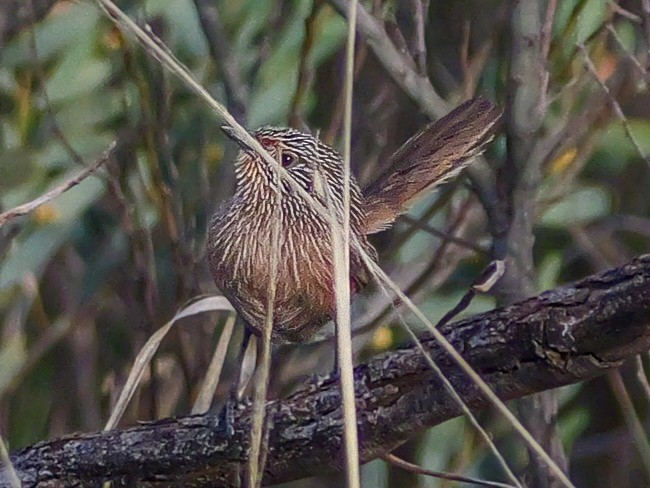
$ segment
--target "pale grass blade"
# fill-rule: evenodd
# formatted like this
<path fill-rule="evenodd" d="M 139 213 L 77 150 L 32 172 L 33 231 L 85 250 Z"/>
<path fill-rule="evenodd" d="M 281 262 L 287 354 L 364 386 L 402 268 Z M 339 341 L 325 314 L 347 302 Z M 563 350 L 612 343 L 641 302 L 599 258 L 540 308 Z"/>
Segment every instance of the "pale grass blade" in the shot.
<path fill-rule="evenodd" d="M 166 335 L 174 324 L 183 318 L 206 312 L 221 311 L 234 312 L 233 307 L 224 296 L 207 296 L 199 299 L 191 303 L 182 309 L 167 323 L 153 334 L 146 343 L 138 354 L 127 380 L 109 419 L 103 430 L 110 430 L 114 428 L 122 417 L 143 376 L 145 370 Z"/>
<path fill-rule="evenodd" d="M 209 366 L 199 393 L 191 411 L 192 414 L 202 414 L 207 412 L 210 407 L 220 380 L 222 369 L 234 327 L 236 315 L 231 314 L 228 318 L 222 332 L 218 343 Z"/>

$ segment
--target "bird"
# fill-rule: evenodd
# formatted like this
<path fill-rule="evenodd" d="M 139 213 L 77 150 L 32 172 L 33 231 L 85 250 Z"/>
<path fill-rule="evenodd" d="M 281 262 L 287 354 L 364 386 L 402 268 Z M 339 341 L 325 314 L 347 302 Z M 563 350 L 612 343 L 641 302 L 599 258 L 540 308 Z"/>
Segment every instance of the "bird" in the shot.
<path fill-rule="evenodd" d="M 241 316 L 249 332 L 258 336 L 263 335 L 268 313 L 268 291 L 271 278 L 271 258 L 274 218 L 280 218 L 277 268 L 274 275 L 276 287 L 271 338 L 273 344 L 302 343 L 310 341 L 317 331 L 335 316 L 335 302 L 332 233 L 329 221 L 286 181 L 281 180 L 274 168 L 228 126 L 222 126 L 226 135 L 240 146 L 235 165 L 236 188 L 233 195 L 215 213 L 210 221 L 207 242 L 207 258 L 215 283 Z M 416 199 L 428 190 L 453 178 L 481 153 L 496 131 L 501 115 L 500 109 L 486 98 L 475 98 L 464 102 L 445 116 L 429 124 L 404 143 L 390 158 L 387 168 L 363 189 L 350 174 L 350 233 L 358 245 L 350 248 L 349 274 L 351 295 L 358 293 L 369 283 L 370 275 L 360 250 L 376 263 L 378 254 L 367 237 L 390 227 L 399 215 L 405 212 Z M 344 171 L 342 158 L 337 151 L 314 136 L 295 129 L 264 126 L 251 134 L 278 164 L 284 168 L 300 187 L 341 221 L 344 207 Z M 280 195 L 280 210 L 275 213 L 278 191 Z"/>

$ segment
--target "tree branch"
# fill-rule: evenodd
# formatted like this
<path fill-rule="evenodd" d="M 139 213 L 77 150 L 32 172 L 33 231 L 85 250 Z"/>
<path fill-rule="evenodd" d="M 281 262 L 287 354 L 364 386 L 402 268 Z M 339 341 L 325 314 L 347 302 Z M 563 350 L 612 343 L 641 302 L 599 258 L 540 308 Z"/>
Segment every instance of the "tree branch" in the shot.
<path fill-rule="evenodd" d="M 511 399 L 588 379 L 620 365 L 626 359 L 650 348 L 650 255 L 644 255 L 619 268 L 589 277 L 574 285 L 559 288 L 530 299 L 458 322 L 441 329 L 449 340 L 503 399 Z M 11 457 L 24 486 L 86 486 L 112 479 L 117 485 L 135 483 L 145 486 L 234 486 L 237 474 L 246 461 L 251 408 L 245 401 L 230 409 L 228 424 L 223 416 L 204 415 L 162 420 L 124 430 L 90 434 L 79 434 L 29 446 Z M 378 356 L 355 369 L 361 456 L 364 463 L 395 448 L 416 433 L 459 415 L 459 407 L 450 399 L 416 348 L 410 347 Z M 277 483 L 339 469 L 343 423 L 338 379 L 329 376 L 312 378 L 288 398 L 268 404 L 269 414 L 273 421 L 265 484 Z M 423 344 L 473 410 L 489 406 L 478 390 L 426 334 Z M 0 470 L 0 488 L 10 484 Z"/>
<path fill-rule="evenodd" d="M 505 115 L 508 153 L 504 166 L 497 171 L 497 193 L 502 196 L 497 213 L 492 213 L 493 227 L 498 231 L 494 233 L 493 246 L 494 258 L 506 260 L 506 272 L 500 283 L 501 302 L 509 304 L 531 296 L 535 290 L 534 251 L 537 196 L 542 178 L 542 159 L 531 159 L 546 115 L 546 93 L 542 92 L 547 63 L 545 41 L 542 34 L 544 30 L 542 4 L 536 0 L 510 0 L 510 50 L 509 85 Z M 557 393 L 550 391 L 524 399 L 518 405 L 518 412 L 525 426 L 564 473 L 568 472 L 568 465 L 556 423 L 558 407 Z M 531 485 L 540 488 L 559 488 L 567 485 L 550 472 L 545 462 L 531 452 L 531 461 L 527 467 L 527 472 Z"/>
<path fill-rule="evenodd" d="M 208 0 L 194 0 L 198 17 L 205 36 L 211 56 L 214 62 L 221 70 L 226 96 L 228 110 L 239 122 L 245 125 L 248 102 L 248 95 L 245 84 L 236 59 L 233 55 L 230 44 L 225 31 L 219 11 L 216 3 Z"/>
<path fill-rule="evenodd" d="M 398 50 L 390 39 L 383 27 L 362 5 L 358 5 L 357 22 L 357 31 L 362 34 L 375 55 L 398 85 L 402 87 L 406 94 L 413 99 L 428 116 L 434 120 L 448 113 L 448 107 L 443 98 L 439 95 L 431 84 L 429 78 L 419 73 L 412 58 L 406 53 L 402 53 Z M 348 6 L 348 0 L 328 0 L 339 13 L 347 18 Z"/>

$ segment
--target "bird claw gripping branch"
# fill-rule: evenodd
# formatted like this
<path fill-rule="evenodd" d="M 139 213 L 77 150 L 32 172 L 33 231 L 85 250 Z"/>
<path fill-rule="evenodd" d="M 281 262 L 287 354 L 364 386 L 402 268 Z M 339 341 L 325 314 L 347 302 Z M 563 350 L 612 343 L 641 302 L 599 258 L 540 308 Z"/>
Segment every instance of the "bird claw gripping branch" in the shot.
<path fill-rule="evenodd" d="M 305 342 L 334 315 L 334 286 L 331 230 L 328 221 L 286 182 L 278 180 L 274 168 L 226 126 L 223 131 L 241 147 L 236 162 L 236 192 L 211 219 L 208 242 L 208 259 L 216 283 L 244 319 L 251 332 L 261 335 L 265 323 L 270 269 L 270 255 L 274 208 L 278 186 L 281 194 L 279 262 L 276 277 L 276 297 L 274 305 L 272 340 L 276 343 Z M 423 192 L 454 177 L 481 153 L 494 134 L 502 112 L 486 99 L 476 98 L 463 103 L 447 115 L 426 127 L 411 138 L 392 156 L 388 170 L 362 191 L 352 176 L 350 183 L 350 230 L 360 246 L 374 261 L 377 253 L 367 239 L 367 235 L 386 229 Z M 277 162 L 284 167 L 299 185 L 321 204 L 332 206 L 338 216 L 342 215 L 344 175 L 342 157 L 333 149 L 311 135 L 287 128 L 262 127 L 252 134 Z M 350 251 L 350 276 L 351 292 L 356 293 L 368 283 L 368 273 L 359 252 L 353 247 Z"/>

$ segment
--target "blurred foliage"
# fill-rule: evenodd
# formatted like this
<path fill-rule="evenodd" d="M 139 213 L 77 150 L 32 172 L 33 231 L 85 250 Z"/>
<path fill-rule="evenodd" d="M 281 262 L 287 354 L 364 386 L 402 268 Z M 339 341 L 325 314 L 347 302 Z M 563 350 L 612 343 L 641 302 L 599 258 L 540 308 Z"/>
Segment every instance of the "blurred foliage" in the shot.
<path fill-rule="evenodd" d="M 133 358 L 146 339 L 192 296 L 215 290 L 202 255 L 209 214 L 232 192 L 234 150 L 219 131 L 220 121 L 191 93 L 121 33 L 91 2 L 54 2 L 45 18 L 25 26 L 0 47 L 0 211 L 32 200 L 92 163 L 114 139 L 130 139 L 102 171 L 26 217 L 15 219 L 0 229 L 0 431 L 12 449 L 71 431 L 101 429 L 128 373 Z M 540 291 L 622 262 L 648 249 L 650 234 L 650 172 L 646 154 L 650 154 L 650 96 L 647 91 L 648 22 L 638 1 L 564 0 L 557 3 L 549 52 L 548 115 L 541 137 L 563 128 L 545 157 L 536 231 L 537 280 Z M 221 35 L 228 43 L 227 57 L 215 55 L 204 34 L 195 3 L 188 0 L 120 2 L 131 18 L 147 23 L 215 96 L 232 108 L 233 78 L 243 83 L 243 118 L 251 128 L 266 124 L 306 126 L 336 145 L 342 124 L 342 72 L 346 22 L 326 1 L 217 0 Z M 454 183 L 419 202 L 410 215 L 424 225 L 444 231 L 440 237 L 403 220 L 375 239 L 384 266 L 434 320 L 445 314 L 488 262 L 492 239 L 483 210 L 474 192 Z M 428 75 L 436 89 L 453 103 L 472 91 L 506 104 L 509 55 L 508 2 L 494 0 L 430 2 L 426 33 Z M 635 486 L 650 483 L 608 381 L 599 379 L 561 390 L 560 428 L 577 486 Z M 358 42 L 353 131 L 354 171 L 363 182 L 378 172 L 389 154 L 428 120 L 415 101 L 408 98 L 362 41 Z M 164 342 L 124 422 L 188 413 L 226 317 L 215 314 L 184 321 Z M 430 469 L 452 470 L 495 480 L 502 474 L 480 439 L 462 418 L 442 425 L 413 441 L 413 459 Z M 356 301 L 362 358 L 406 340 L 381 293 L 371 289 Z M 324 344 L 290 350 L 277 365 L 277 384 L 284 389 L 306 374 L 331 368 L 331 346 Z M 374 0 L 364 3 L 405 51 L 414 46 L 412 2 Z M 527 463 L 527 453 L 503 421 L 484 411 L 480 417 L 518 472 Z M 622 370 L 644 426 L 649 402 L 629 365 Z M 389 486 L 394 475 L 378 460 L 363 467 L 367 486 Z M 495 169 L 503 165 L 507 145 L 501 136 L 485 157 Z M 495 299 L 482 296 L 467 313 L 493 308 Z M 447 482 L 413 477 L 413 486 L 453 486 Z M 585 43 L 599 80 L 586 67 L 579 45 Z M 624 109 L 625 126 L 611 108 L 613 99 Z M 444 233 L 455 235 L 470 245 L 449 242 Z M 311 479 L 291 486 L 325 486 Z M 612 99 L 606 97 L 600 83 L 608 84 Z"/>

